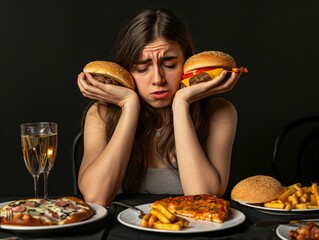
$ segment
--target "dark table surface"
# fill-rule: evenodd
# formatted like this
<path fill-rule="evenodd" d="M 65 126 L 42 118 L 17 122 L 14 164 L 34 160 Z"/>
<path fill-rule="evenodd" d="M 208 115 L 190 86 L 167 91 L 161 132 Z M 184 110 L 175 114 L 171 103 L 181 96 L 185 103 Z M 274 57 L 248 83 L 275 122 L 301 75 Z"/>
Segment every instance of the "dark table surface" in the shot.
<path fill-rule="evenodd" d="M 0 239 L 6 237 L 15 236 L 19 239 L 31 239 L 46 240 L 50 239 L 81 240 L 85 239 L 94 240 L 106 239 L 109 240 L 123 240 L 127 239 L 142 240 L 160 240 L 171 239 L 175 240 L 190 239 L 196 240 L 219 239 L 251 239 L 266 240 L 271 239 L 278 240 L 276 233 L 278 222 L 256 226 L 255 223 L 262 220 L 294 220 L 300 218 L 319 218 L 319 212 L 300 216 L 275 215 L 261 212 L 253 208 L 247 207 L 230 200 L 231 207 L 236 209 L 245 214 L 246 218 L 243 223 L 235 227 L 223 230 L 200 233 L 191 233 L 187 234 L 177 233 L 162 233 L 146 231 L 131 228 L 123 225 L 117 219 L 117 215 L 126 208 L 119 206 L 112 206 L 108 208 L 108 214 L 103 218 L 95 222 L 83 225 L 73 227 L 44 231 L 16 232 L 0 229 Z M 116 200 L 125 202 L 134 205 L 139 205 L 154 202 L 152 201 L 166 197 L 168 195 L 119 195 Z M 14 200 L 13 198 L 5 198 L 1 197 L 0 202 L 4 202 Z"/>

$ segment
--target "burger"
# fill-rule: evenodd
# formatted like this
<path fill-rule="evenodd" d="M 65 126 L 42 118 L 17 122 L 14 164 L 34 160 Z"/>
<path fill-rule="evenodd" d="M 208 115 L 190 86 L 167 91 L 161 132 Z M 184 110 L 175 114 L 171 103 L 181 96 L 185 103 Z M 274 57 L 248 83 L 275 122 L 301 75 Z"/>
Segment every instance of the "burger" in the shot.
<path fill-rule="evenodd" d="M 200 83 L 209 81 L 215 78 L 224 70 L 235 72 L 239 72 L 246 73 L 248 72 L 247 68 L 242 67 L 237 69 L 236 63 L 233 57 L 228 54 L 221 51 L 205 51 L 194 55 L 187 59 L 185 63 L 184 63 L 182 79 L 181 84 L 181 88 L 186 87 Z"/>
<path fill-rule="evenodd" d="M 94 78 L 95 79 L 103 83 L 111 84 L 116 85 L 123 86 L 131 89 L 134 90 L 135 86 L 133 78 L 131 74 L 124 68 L 118 64 L 113 62 L 107 61 L 93 61 L 91 62 L 90 62 L 84 67 L 83 72 L 86 73 L 90 73 Z"/>
<path fill-rule="evenodd" d="M 231 199 L 236 201 L 253 204 L 259 204 L 267 202 L 278 199 L 285 189 L 279 181 L 274 178 L 270 176 L 262 175 L 256 175 L 242 180 L 236 184 L 233 188 L 231 192 Z"/>

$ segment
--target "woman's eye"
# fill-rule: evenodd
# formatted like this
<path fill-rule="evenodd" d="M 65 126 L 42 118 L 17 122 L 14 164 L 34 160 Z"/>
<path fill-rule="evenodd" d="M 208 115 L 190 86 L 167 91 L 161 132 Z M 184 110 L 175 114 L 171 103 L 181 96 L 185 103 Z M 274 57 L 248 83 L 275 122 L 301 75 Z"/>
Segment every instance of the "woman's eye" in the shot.
<path fill-rule="evenodd" d="M 137 72 L 142 73 L 146 72 L 148 69 L 149 68 L 139 68 L 138 67 Z"/>
<path fill-rule="evenodd" d="M 176 64 L 165 64 L 164 66 L 167 68 L 172 69 L 176 67 Z"/>

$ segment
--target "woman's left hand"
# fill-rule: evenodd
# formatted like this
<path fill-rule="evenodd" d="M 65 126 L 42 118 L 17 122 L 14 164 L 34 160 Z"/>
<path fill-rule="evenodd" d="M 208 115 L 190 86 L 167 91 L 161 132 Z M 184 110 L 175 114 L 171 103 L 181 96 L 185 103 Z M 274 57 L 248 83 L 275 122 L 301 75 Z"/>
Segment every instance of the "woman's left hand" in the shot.
<path fill-rule="evenodd" d="M 227 72 L 225 69 L 219 76 L 212 80 L 207 82 L 201 83 L 187 87 L 185 87 L 177 91 L 174 99 L 174 103 L 177 100 L 183 100 L 189 103 L 189 105 L 194 102 L 209 96 L 223 93 L 232 90 L 235 85 L 240 77 L 241 73 L 239 73 L 231 72 L 231 76 L 227 78 Z"/>

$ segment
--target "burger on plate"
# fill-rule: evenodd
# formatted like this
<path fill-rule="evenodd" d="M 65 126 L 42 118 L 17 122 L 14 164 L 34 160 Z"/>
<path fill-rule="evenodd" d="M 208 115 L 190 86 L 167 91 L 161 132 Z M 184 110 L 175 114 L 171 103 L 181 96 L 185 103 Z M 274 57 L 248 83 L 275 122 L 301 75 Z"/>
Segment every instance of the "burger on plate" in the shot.
<path fill-rule="evenodd" d="M 113 62 L 107 61 L 93 61 L 91 62 L 90 62 L 84 67 L 83 72 L 85 73 L 89 73 L 97 80 L 104 83 L 122 86 L 129 88 L 133 90 L 134 90 L 135 86 L 133 78 L 131 74 L 124 68 L 118 64 Z"/>
<path fill-rule="evenodd" d="M 276 179 L 270 176 L 264 175 L 256 175 L 244 179 L 238 182 L 233 188 L 231 192 L 231 199 L 240 202 L 252 204 L 259 204 L 267 202 L 278 199 L 281 194 L 285 191 L 285 187 L 283 187 L 281 183 Z"/>
<path fill-rule="evenodd" d="M 182 75 L 181 88 L 190 86 L 198 83 L 205 82 L 209 81 L 215 78 L 224 70 L 229 71 L 247 73 L 248 69 L 243 67 L 239 68 L 236 67 L 236 63 L 233 57 L 228 54 L 221 51 L 205 51 L 194 55 L 187 59 L 184 65 L 183 70 L 184 74 Z"/>

